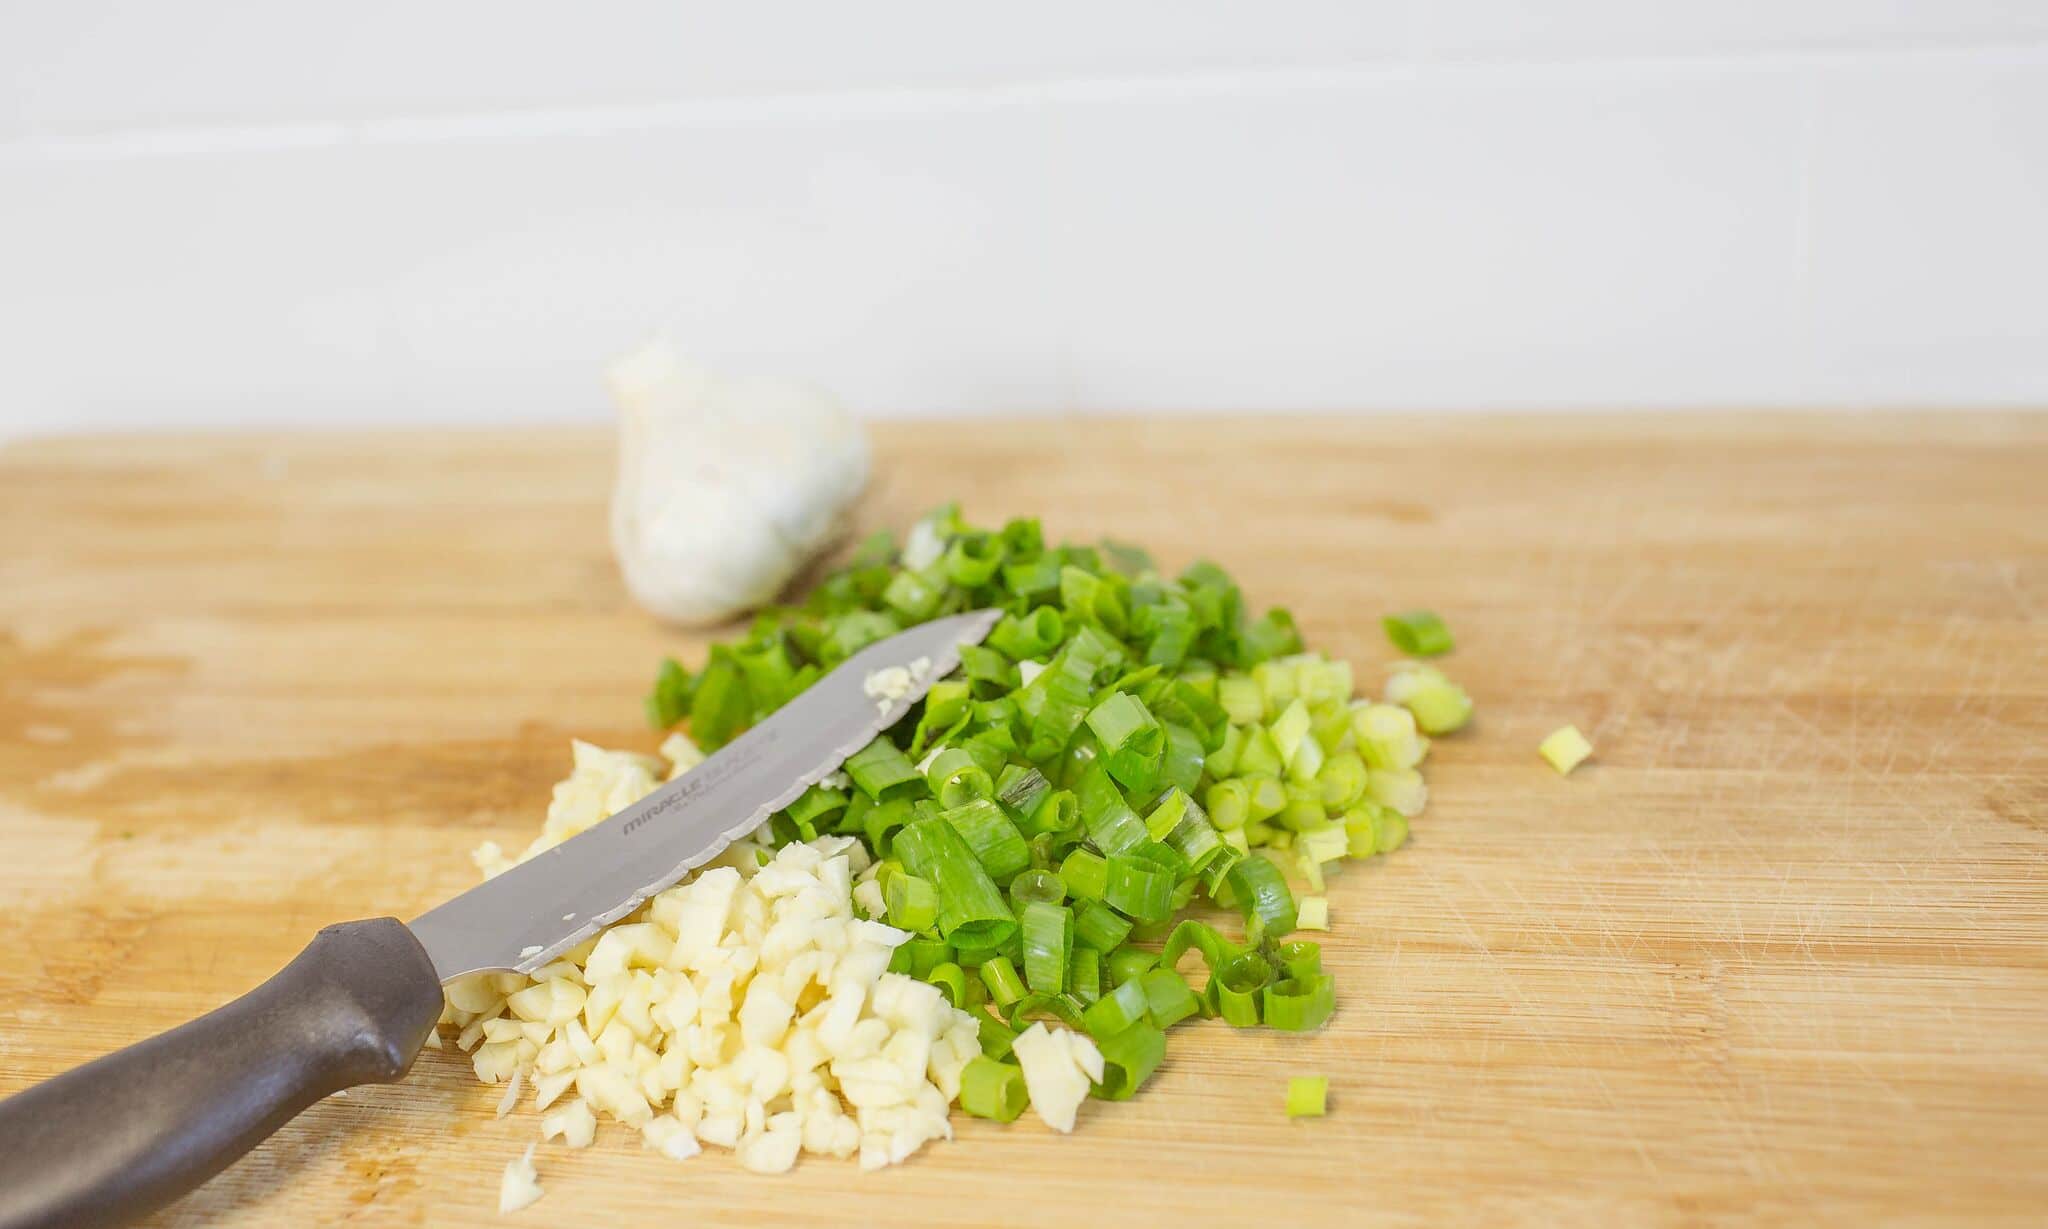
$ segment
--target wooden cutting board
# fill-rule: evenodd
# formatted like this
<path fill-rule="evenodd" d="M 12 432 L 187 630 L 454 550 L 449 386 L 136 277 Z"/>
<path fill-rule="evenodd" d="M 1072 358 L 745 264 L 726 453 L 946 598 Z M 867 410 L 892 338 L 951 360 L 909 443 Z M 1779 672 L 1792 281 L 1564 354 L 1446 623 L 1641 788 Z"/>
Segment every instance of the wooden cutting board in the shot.
<path fill-rule="evenodd" d="M 1479 700 L 1477 724 L 1431 756 L 1432 803 L 1407 849 L 1335 881 L 1327 963 L 1341 975 L 1340 1013 L 1318 1037 L 1185 1026 L 1156 1082 L 1132 1103 L 1088 1106 L 1074 1136 L 961 1120 L 958 1139 L 884 1174 L 812 1159 L 784 1179 L 747 1175 L 722 1154 L 674 1164 L 616 1131 L 588 1152 L 542 1151 L 543 1202 L 511 1223 L 577 1225 L 1851 1224 L 2048 1223 L 2048 415 L 1101 421 L 885 426 L 863 526 L 897 525 L 954 496 L 979 520 L 1037 512 L 1056 533 L 1147 542 L 1172 567 L 1206 554 L 1232 567 L 1254 599 L 1291 605 L 1312 643 L 1381 676 L 1383 611 L 1431 605 L 1459 636 L 1449 667 Z M 626 600 L 605 546 L 609 440 L 599 432 L 53 439 L 0 450 L 0 1093 L 196 1015 L 269 975 L 325 921 L 418 911 L 473 882 L 467 851 L 486 837 L 514 846 L 536 829 L 573 737 L 650 749 L 639 700 L 660 654 L 699 655 L 705 640 L 659 628 Z M 159 1221 L 244 1226 L 494 1224 L 498 1172 L 537 1130 L 529 1110 L 501 1122 L 460 1056 L 428 1053 L 408 1081 L 327 1101 Z M 1592 735 L 1597 758 L 1565 780 L 1535 757 L 1538 739 L 1568 721 Z M 1328 1073 L 1332 1115 L 1292 1124 L 1281 1113 L 1286 1076 Z"/>

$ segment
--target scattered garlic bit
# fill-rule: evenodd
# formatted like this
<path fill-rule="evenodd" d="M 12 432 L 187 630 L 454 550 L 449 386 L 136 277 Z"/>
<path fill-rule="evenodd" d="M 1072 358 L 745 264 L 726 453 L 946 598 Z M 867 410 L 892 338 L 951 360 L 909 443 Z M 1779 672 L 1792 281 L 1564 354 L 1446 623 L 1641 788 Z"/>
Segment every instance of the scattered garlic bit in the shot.
<path fill-rule="evenodd" d="M 670 761 L 671 766 L 667 778 L 672 780 L 703 762 L 706 756 L 688 735 L 680 731 L 674 731 L 665 738 L 659 749 L 660 755 Z"/>
<path fill-rule="evenodd" d="M 947 540 L 937 529 L 935 512 L 916 521 L 908 533 L 900 555 L 900 565 L 911 571 L 921 571 L 939 560 L 947 548 Z"/>
<path fill-rule="evenodd" d="M 1575 726 L 1568 725 L 1553 732 L 1543 740 L 1539 747 L 1539 753 L 1560 775 L 1567 775 L 1592 754 L 1593 746 Z"/>
<path fill-rule="evenodd" d="M 542 1140 L 549 1140 L 560 1137 L 569 1148 L 588 1147 L 594 1140 L 596 1128 L 595 1115 L 587 1103 L 581 1100 L 571 1100 L 559 1109 L 544 1115 L 541 1121 Z M 576 1077 L 575 1072 L 564 1072 L 572 1083 Z"/>
<path fill-rule="evenodd" d="M 486 841 L 472 853 L 472 859 L 488 879 L 578 834 L 648 794 L 664 780 L 680 774 L 681 768 L 672 768 L 653 756 L 603 749 L 577 739 L 572 741 L 573 769 L 571 776 L 555 785 L 542 833 L 516 858 L 507 858 L 497 843 Z"/>
<path fill-rule="evenodd" d="M 524 1073 L 523 1069 L 514 1071 L 496 1108 L 495 1117 L 502 1119 L 515 1107 L 521 1088 Z"/>
<path fill-rule="evenodd" d="M 450 984 L 444 1016 L 482 1081 L 495 1082 L 530 1074 L 544 1137 L 586 1147 L 604 1115 L 638 1129 L 646 1146 L 683 1160 L 705 1142 L 733 1149 L 743 1167 L 782 1173 L 804 1152 L 858 1158 L 865 1169 L 901 1162 L 932 1139 L 951 1138 L 948 1112 L 964 1068 L 981 1052 L 975 1020 L 950 1006 L 936 986 L 886 971 L 892 952 L 908 933 L 855 915 L 855 880 L 879 890 L 864 848 L 848 837 L 789 844 L 764 860 L 765 845 L 743 840 L 688 879 L 532 975 L 482 973 Z M 623 808 L 654 787 L 659 776 L 641 759 L 578 744 L 575 773 L 557 789 L 547 832 L 526 857 L 596 821 L 590 799 Z"/>
<path fill-rule="evenodd" d="M 810 558 L 829 543 L 869 478 L 869 449 L 864 431 L 838 401 L 822 391 L 788 381 L 724 378 L 690 362 L 669 340 L 655 340 L 610 366 L 606 379 L 621 412 L 619 463 L 611 508 L 611 542 L 628 588 L 641 604 L 663 618 L 691 624 L 712 624 L 771 599 Z"/>
<path fill-rule="evenodd" d="M 888 666 L 871 671 L 863 681 L 863 692 L 870 698 L 876 700 L 878 711 L 886 714 L 892 704 L 908 696 L 913 686 L 911 671 L 903 666 Z"/>
<path fill-rule="evenodd" d="M 1091 1039 L 1070 1030 L 1049 1028 L 1044 1022 L 1034 1024 L 1016 1038 L 1012 1049 L 1023 1071 L 1032 1106 L 1045 1124 L 1063 1133 L 1072 1131 L 1079 1106 L 1088 1095 L 1092 1084 L 1103 1080 L 1103 1058 Z"/>
<path fill-rule="evenodd" d="M 498 1209 L 501 1215 L 518 1211 L 535 1203 L 544 1193 L 537 1179 L 537 1172 L 533 1162 L 535 1145 L 529 1144 L 522 1155 L 506 1165 L 501 1178 Z"/>

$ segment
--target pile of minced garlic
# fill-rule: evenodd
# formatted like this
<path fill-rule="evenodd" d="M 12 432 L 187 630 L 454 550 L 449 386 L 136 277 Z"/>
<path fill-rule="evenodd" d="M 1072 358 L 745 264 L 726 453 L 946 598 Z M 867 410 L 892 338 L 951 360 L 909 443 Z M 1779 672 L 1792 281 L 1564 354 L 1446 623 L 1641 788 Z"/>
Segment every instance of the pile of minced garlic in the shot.
<path fill-rule="evenodd" d="M 531 975 L 485 972 L 449 984 L 444 1016 L 483 1082 L 506 1084 L 501 1117 L 530 1089 L 544 1138 L 586 1147 L 602 1115 L 637 1130 L 647 1146 L 677 1159 L 693 1156 L 704 1142 L 733 1149 L 742 1166 L 760 1172 L 786 1172 L 803 1152 L 858 1158 L 864 1170 L 903 1161 L 932 1139 L 952 1137 L 948 1114 L 962 1071 L 980 1052 L 976 1022 L 928 983 L 886 970 L 893 951 L 909 934 L 856 914 L 853 892 L 870 859 L 851 838 L 826 837 L 776 850 L 746 839 L 612 927 Z M 556 786 L 543 834 L 518 860 L 532 857 L 629 805 L 703 758 L 678 735 L 661 749 L 668 761 L 576 743 L 574 773 Z M 521 1208 L 540 1196 L 529 1154 L 507 1167 L 500 1210 Z M 488 842 L 474 857 L 487 876 L 515 864 Z"/>

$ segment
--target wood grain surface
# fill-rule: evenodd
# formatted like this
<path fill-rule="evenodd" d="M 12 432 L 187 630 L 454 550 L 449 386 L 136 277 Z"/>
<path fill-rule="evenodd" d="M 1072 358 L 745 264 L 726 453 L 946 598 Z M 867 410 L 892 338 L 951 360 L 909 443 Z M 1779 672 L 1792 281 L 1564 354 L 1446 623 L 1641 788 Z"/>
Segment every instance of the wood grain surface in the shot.
<path fill-rule="evenodd" d="M 783 1179 L 747 1175 L 722 1154 L 674 1164 L 615 1131 L 586 1153 L 542 1150 L 543 1202 L 509 1223 L 580 1225 L 1912 1224 L 2043 1225 L 2048 1202 L 2048 415 L 1117 421 L 880 428 L 878 481 L 860 519 L 897 526 L 952 496 L 978 519 L 1038 512 L 1053 532 L 1148 542 L 1169 565 L 1209 554 L 1233 569 L 1254 599 L 1291 605 L 1311 641 L 1377 678 L 1390 659 L 1377 616 L 1417 604 L 1441 610 L 1460 639 L 1449 665 L 1481 705 L 1476 726 L 1432 756 L 1432 804 L 1407 848 L 1332 884 L 1339 1015 L 1313 1038 L 1188 1026 L 1153 1086 L 1131 1103 L 1087 1106 L 1075 1136 L 962 1120 L 958 1138 L 889 1173 L 811 1159 Z M 49 439 L 0 450 L 0 1090 L 5 1093 L 206 1010 L 271 973 L 325 921 L 420 910 L 473 882 L 466 851 L 486 837 L 514 846 L 536 829 L 573 737 L 651 749 L 638 702 L 659 654 L 697 655 L 703 640 L 659 628 L 626 600 L 604 541 L 610 443 L 600 432 Z M 498 1172 L 537 1130 L 529 1110 L 501 1122 L 460 1057 L 428 1053 L 408 1082 L 329 1100 L 158 1221 L 241 1226 L 494 1224 Z M 1598 758 L 1561 780 L 1533 752 L 1542 734 L 1570 720 L 1593 736 Z M 1329 1073 L 1332 1115 L 1292 1124 L 1281 1113 L 1287 1075 Z"/>

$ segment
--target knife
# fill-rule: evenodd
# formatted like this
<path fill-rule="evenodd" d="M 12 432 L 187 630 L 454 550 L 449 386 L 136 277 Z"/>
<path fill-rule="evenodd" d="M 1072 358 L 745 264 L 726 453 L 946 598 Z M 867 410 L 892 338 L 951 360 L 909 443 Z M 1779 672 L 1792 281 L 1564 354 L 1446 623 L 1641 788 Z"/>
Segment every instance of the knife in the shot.
<path fill-rule="evenodd" d="M 328 926 L 286 968 L 240 998 L 190 1023 L 102 1058 L 0 1101 L 0 1229 L 109 1226 L 129 1222 L 197 1187 L 311 1104 L 343 1088 L 403 1078 L 442 1013 L 444 982 L 484 969 L 531 973 L 676 882 L 798 796 L 909 711 L 935 680 L 958 666 L 960 645 L 980 643 L 1001 613 L 984 609 L 934 620 L 867 647 L 687 773 L 588 830 L 404 924 L 390 916 Z M 887 667 L 907 667 L 910 686 L 871 696 L 869 676 Z"/>

